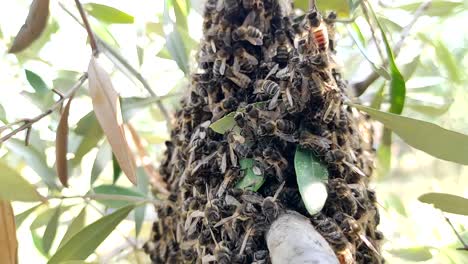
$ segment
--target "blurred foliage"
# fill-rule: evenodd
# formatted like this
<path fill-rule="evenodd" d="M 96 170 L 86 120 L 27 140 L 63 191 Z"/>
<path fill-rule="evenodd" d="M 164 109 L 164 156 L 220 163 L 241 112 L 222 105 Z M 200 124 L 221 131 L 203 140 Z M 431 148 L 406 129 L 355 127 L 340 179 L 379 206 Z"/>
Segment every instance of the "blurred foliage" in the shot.
<path fill-rule="evenodd" d="M 0 145 L 1 198 L 18 201 L 13 203 L 18 231 L 20 262 L 44 263 L 51 257 L 50 263 L 78 259 L 118 263 L 143 263 L 149 260 L 141 254 L 141 246 L 148 237 L 155 215 L 151 206 L 133 208 L 135 204 L 155 199 L 149 190 L 150 177 L 140 163 L 137 175 L 139 184 L 133 187 L 121 172 L 94 114 L 87 91 L 79 89 L 70 110 L 68 151 L 70 188 L 60 187 L 55 170 L 55 134 L 61 115 L 55 112 L 34 124 L 29 136 L 29 146 L 24 145 L 22 133 Z M 352 23 L 337 23 L 338 57 L 345 76 L 352 84 L 361 81 L 375 71 L 379 76 L 359 98 L 362 103 L 378 110 L 382 109 L 458 131 L 468 130 L 466 79 L 468 31 L 465 27 L 468 1 L 433 0 L 413 26 L 399 54 L 394 53 L 394 46 L 424 0 L 400 1 L 316 0 L 320 10 L 338 10 L 340 20 L 353 19 Z M 139 1 L 98 1 L 84 4 L 94 32 L 142 75 L 160 98 L 150 97 L 140 81 L 110 56 L 104 66 L 111 73 L 115 88 L 121 95 L 123 119 L 137 129 L 155 166 L 159 164 L 170 132 L 156 102 L 160 101 L 173 113 L 178 107 L 181 93 L 189 82 L 188 74 L 195 70 L 194 57 L 202 29 L 202 0 Z M 382 208 L 382 230 L 387 240 L 384 246 L 384 255 L 390 263 L 468 263 L 468 253 L 455 250 L 460 244 L 440 213 L 430 206 L 421 204 L 416 198 L 427 192 L 442 192 L 467 196 L 468 170 L 460 165 L 434 159 L 426 154 L 410 148 L 397 136 L 391 143 L 389 131 L 376 124 L 379 139 L 383 136 L 387 145 L 380 146 L 378 168 L 388 166 L 390 170 L 378 170 L 376 188 Z M 65 94 L 76 82 L 90 57 L 86 32 L 64 9 L 79 17 L 72 1 L 51 1 L 51 14 L 45 31 L 28 49 L 15 55 L 6 53 L 27 14 L 30 1 L 23 0 L 6 3 L 0 11 L 0 82 L 4 88 L 0 100 L 0 136 L 24 124 L 18 120 L 33 117 L 47 110 L 60 96 L 52 93 L 52 88 Z M 426 138 L 432 131 L 415 127 L 412 131 L 413 136 Z M 376 13 L 368 19 L 363 13 L 362 6 L 369 2 Z M 455 144 L 453 153 L 463 158 L 466 150 Z M 456 224 L 458 230 L 468 242 L 466 225 Z M 308 0 L 295 0 L 296 6 L 303 9 L 307 7 Z M 456 215 L 448 215 L 453 222 L 462 223 L 466 219 Z M 443 145 L 447 137 L 439 135 L 431 140 Z M 437 198 L 433 203 L 442 210 L 446 207 Z M 380 56 L 377 46 L 386 51 L 386 56 Z M 92 241 L 86 240 L 91 234 L 100 238 Z M 380 66 L 389 58 L 390 67 Z M 224 124 L 214 130 L 221 131 L 228 125 Z M 45 198 L 50 202 L 37 204 Z M 378 33 L 373 36 L 371 28 Z"/>

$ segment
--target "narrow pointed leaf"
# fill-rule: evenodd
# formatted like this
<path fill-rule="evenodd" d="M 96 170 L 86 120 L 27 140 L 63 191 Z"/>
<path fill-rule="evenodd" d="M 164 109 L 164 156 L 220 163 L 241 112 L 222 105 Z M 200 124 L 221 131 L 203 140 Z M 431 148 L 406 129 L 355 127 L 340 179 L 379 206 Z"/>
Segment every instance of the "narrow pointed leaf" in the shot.
<path fill-rule="evenodd" d="M 113 184 L 115 184 L 118 180 L 119 179 L 122 172 L 122 170 L 114 154 L 113 156 L 112 154 L 113 175 Z"/>
<path fill-rule="evenodd" d="M 73 100 L 73 95 L 68 101 L 62 113 L 57 130 L 56 135 L 56 168 L 58 177 L 63 186 L 68 187 L 68 166 L 67 162 L 68 144 L 68 135 L 69 129 L 68 120 L 69 112 L 72 100 Z"/>
<path fill-rule="evenodd" d="M 122 196 L 127 196 L 145 198 L 145 195 L 139 192 L 129 188 L 122 187 L 115 185 L 101 185 L 94 188 L 93 187 L 93 191 L 97 194 L 117 195 Z M 111 200 L 99 199 L 97 201 L 109 207 L 113 208 L 117 208 L 125 206 L 130 204 L 133 203 L 129 201 L 115 200 Z"/>
<path fill-rule="evenodd" d="M 395 256 L 402 259 L 413 262 L 418 262 L 430 260 L 432 257 L 432 255 L 429 247 L 415 247 L 411 248 L 397 249 L 389 250 L 389 254 L 390 253 Z"/>
<path fill-rule="evenodd" d="M 242 159 L 239 161 L 241 168 L 241 170 L 244 171 L 244 177 L 236 184 L 236 188 L 242 189 L 245 190 L 257 191 L 263 184 L 265 180 L 263 175 L 256 175 L 253 170 L 254 163 L 254 159 Z"/>
<path fill-rule="evenodd" d="M 437 158 L 458 163 L 465 165 L 468 165 L 468 141 L 468 135 L 445 129 L 437 125 L 420 120 L 384 112 L 380 111 L 360 105 L 353 104 L 354 107 L 369 114 L 371 117 L 385 125 L 385 127 L 389 128 L 408 144 L 415 148 L 423 151 Z"/>
<path fill-rule="evenodd" d="M 61 206 L 57 206 L 57 207 L 54 211 L 54 213 L 51 218 L 45 229 L 42 241 L 42 244 L 44 252 L 48 254 L 51 248 L 51 247 L 56 235 L 59 222 L 59 218 L 61 213 Z"/>
<path fill-rule="evenodd" d="M 28 209 L 21 213 L 15 216 L 15 220 L 17 228 L 19 228 L 22 223 L 26 220 L 28 216 L 41 206 L 42 206 L 42 203 L 37 205 L 32 207 L 33 208 Z"/>
<path fill-rule="evenodd" d="M 24 24 L 19 31 L 16 36 L 14 40 L 12 45 L 9 50 L 9 53 L 17 53 L 25 49 L 31 45 L 41 34 L 44 30 L 46 26 L 49 14 L 49 0 L 34 0 L 31 5 L 29 11 L 28 15 Z"/>
<path fill-rule="evenodd" d="M 435 208 L 437 208 L 445 212 L 450 213 L 462 215 L 468 215 L 468 199 L 455 195 L 444 193 L 427 193 L 417 198 L 424 203 L 433 204 Z"/>
<path fill-rule="evenodd" d="M 0 173 L 1 177 L 0 192 L 0 199 L 3 200 L 29 201 L 43 201 L 46 199 L 40 195 L 36 190 L 36 188 L 19 175 L 16 171 L 11 168 L 0 162 Z"/>
<path fill-rule="evenodd" d="M 89 76 L 89 88 L 95 114 L 112 148 L 114 154 L 122 170 L 130 181 L 136 185 L 136 180 L 135 161 L 127 142 L 123 125 L 119 99 L 117 92 L 113 88 L 109 75 L 104 71 L 94 58 L 92 58 L 89 64 L 88 72 Z"/>
<path fill-rule="evenodd" d="M 81 141 L 75 152 L 75 156 L 71 162 L 73 166 L 78 165 L 81 161 L 84 155 L 85 155 L 95 147 L 96 147 L 98 143 L 103 137 L 103 132 L 98 121 L 97 120 L 93 110 L 86 115 L 82 118 L 80 120 L 77 124 L 76 129 L 73 131 L 77 134 L 82 137 Z"/>
<path fill-rule="evenodd" d="M 70 224 L 67 230 L 60 243 L 59 248 L 63 246 L 68 240 L 81 230 L 82 230 L 85 225 L 86 215 L 86 205 L 80 212 L 73 220 Z"/>
<path fill-rule="evenodd" d="M 134 205 L 130 205 L 117 210 L 109 215 L 105 216 L 93 223 L 87 226 L 77 233 L 60 248 L 57 251 L 49 260 L 47 264 L 58 264 L 64 261 L 73 260 L 84 260 L 95 251 L 95 250 L 114 230 L 121 221 L 127 217 L 127 216 L 135 207 Z"/>
<path fill-rule="evenodd" d="M 18 242 L 16 236 L 16 232 L 15 219 L 12 207 L 9 201 L 0 201 L 0 258 L 2 263 L 7 264 L 18 264 L 18 258 L 17 254 L 18 248 Z"/>
<path fill-rule="evenodd" d="M 93 165 L 91 173 L 91 186 L 95 182 L 107 164 L 111 161 L 112 157 L 112 152 L 110 146 L 105 141 L 100 147 L 97 154 L 96 153 L 96 158 Z"/>
<path fill-rule="evenodd" d="M 84 5 L 84 7 L 90 15 L 103 22 L 111 24 L 132 24 L 134 21 L 134 17 L 130 15 L 115 8 L 108 6 L 100 4 L 93 3 L 89 3 Z"/>
<path fill-rule="evenodd" d="M 47 258 L 49 257 L 47 253 L 43 250 L 43 247 L 42 242 L 43 244 L 42 238 L 38 232 L 37 230 L 31 230 L 31 235 L 33 243 L 39 253 L 43 255 L 43 256 Z"/>
<path fill-rule="evenodd" d="M 25 72 L 27 80 L 29 83 L 34 89 L 36 93 L 40 94 L 44 94 L 49 92 L 48 86 L 47 85 L 41 77 L 35 73 L 31 71 L 26 69 Z"/>
<path fill-rule="evenodd" d="M 302 199 L 309 214 L 313 215 L 321 211 L 327 199 L 328 195 L 325 183 L 328 179 L 328 172 L 325 166 L 320 163 L 310 150 L 307 150 L 297 147 L 294 160 L 294 164 L 297 180 L 297 182 Z"/>
<path fill-rule="evenodd" d="M 394 54 L 386 35 L 384 30 L 371 5 L 369 4 L 370 9 L 377 24 L 380 30 L 381 34 L 385 47 L 388 59 L 391 77 L 390 86 L 390 101 L 391 105 L 389 110 L 391 113 L 400 114 L 402 113 L 404 107 L 406 94 L 406 86 L 405 81 L 396 64 Z"/>
<path fill-rule="evenodd" d="M 145 195 L 147 195 L 149 190 L 150 185 L 147 173 L 146 174 L 145 169 L 141 168 L 140 167 L 137 171 L 138 183 L 137 187 L 138 191 Z M 134 213 L 135 223 L 135 233 L 137 237 L 138 237 L 142 227 L 143 222 L 144 222 L 146 210 L 146 205 L 143 205 L 135 209 Z"/>

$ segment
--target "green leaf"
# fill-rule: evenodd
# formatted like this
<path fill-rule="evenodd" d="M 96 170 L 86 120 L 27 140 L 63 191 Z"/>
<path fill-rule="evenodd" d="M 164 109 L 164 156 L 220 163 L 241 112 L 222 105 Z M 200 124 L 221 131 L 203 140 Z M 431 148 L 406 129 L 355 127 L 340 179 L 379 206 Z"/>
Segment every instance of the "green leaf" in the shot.
<path fill-rule="evenodd" d="M 156 55 L 156 56 L 160 58 L 172 60 L 173 59 L 171 55 L 171 54 L 167 48 L 168 47 L 165 47 L 161 49 Z"/>
<path fill-rule="evenodd" d="M 400 197 L 397 195 L 393 193 L 388 196 L 387 200 L 391 208 L 392 208 L 401 215 L 407 217 L 408 215 L 406 211 L 405 207 Z"/>
<path fill-rule="evenodd" d="M 418 262 L 422 261 L 426 261 L 432 258 L 432 255 L 429 247 L 415 247 L 411 248 L 399 249 L 389 250 L 388 252 L 397 257 L 408 261 Z"/>
<path fill-rule="evenodd" d="M 114 230 L 117 226 L 135 207 L 135 205 L 130 205 L 117 210 L 109 215 L 103 217 L 95 222 L 84 228 L 73 236 L 52 256 L 48 262 L 48 264 L 58 264 L 64 261 L 71 260 L 84 260 L 95 251 L 95 250 Z"/>
<path fill-rule="evenodd" d="M 137 187 L 138 191 L 146 196 L 148 193 L 150 184 L 149 181 L 148 177 L 144 169 L 140 167 L 137 171 Z M 141 207 L 136 208 L 134 212 L 135 222 L 135 231 L 137 238 L 141 231 L 142 225 L 144 221 L 146 210 L 146 205 L 142 205 Z"/>
<path fill-rule="evenodd" d="M 236 112 L 232 112 L 211 124 L 210 127 L 212 130 L 220 134 L 223 134 L 228 131 L 232 129 L 233 129 L 236 124 L 234 118 Z"/>
<path fill-rule="evenodd" d="M 384 81 L 379 89 L 374 96 L 371 102 L 370 107 L 375 109 L 380 110 L 383 100 L 384 90 L 386 83 L 385 81 Z"/>
<path fill-rule="evenodd" d="M 420 55 L 417 56 L 409 63 L 403 66 L 403 75 L 405 79 L 405 81 L 408 81 L 412 76 L 414 74 L 420 63 Z"/>
<path fill-rule="evenodd" d="M 188 24 L 187 19 L 189 7 L 188 9 L 188 2 L 185 0 L 173 0 L 172 3 L 173 1 L 174 12 L 176 17 L 176 21 L 177 27 L 186 30 L 184 31 L 188 31 Z"/>
<path fill-rule="evenodd" d="M 27 202 L 36 201 L 43 201 L 46 199 L 40 195 L 36 190 L 36 188 L 19 175 L 16 171 L 11 168 L 0 162 L 0 173 L 1 177 L 0 192 L 0 200 L 4 200 L 23 201 Z"/>
<path fill-rule="evenodd" d="M 369 8 L 380 30 L 382 37 L 385 46 L 388 59 L 391 77 L 390 86 L 390 101 L 391 105 L 389 110 L 391 113 L 400 114 L 402 113 L 404 106 L 406 94 L 406 86 L 405 81 L 398 68 L 395 62 L 394 55 L 391 47 L 384 31 L 384 30 L 371 5 L 369 3 Z"/>
<path fill-rule="evenodd" d="M 309 214 L 313 215 L 321 211 L 325 203 L 328 196 L 327 190 L 324 182 L 328 181 L 328 172 L 325 166 L 319 162 L 317 158 L 313 155 L 312 151 L 303 149 L 299 147 L 296 150 L 294 161 L 295 173 L 296 171 L 297 182 L 302 199 Z"/>
<path fill-rule="evenodd" d="M 359 43 L 363 45 L 365 47 L 367 43 L 366 44 L 366 40 L 359 27 L 357 23 L 356 22 L 352 22 L 354 23 L 351 23 L 351 26 L 354 32 L 356 33 L 359 40 Z"/>
<path fill-rule="evenodd" d="M 61 206 L 57 206 L 50 220 L 45 229 L 42 242 L 43 250 L 48 254 L 51 248 L 51 247 L 56 235 L 59 222 L 59 219 L 61 211 Z"/>
<path fill-rule="evenodd" d="M 453 100 L 449 100 L 440 105 L 426 103 L 415 99 L 408 98 L 406 99 L 410 99 L 407 103 L 407 107 L 413 110 L 431 117 L 437 117 L 446 113 L 450 108 L 453 102 Z"/>
<path fill-rule="evenodd" d="M 139 197 L 144 198 L 147 197 L 143 194 L 139 192 L 132 189 L 122 187 L 114 185 L 101 185 L 92 189 L 96 194 L 100 194 L 115 195 L 124 196 Z M 122 207 L 133 203 L 129 201 L 113 200 L 100 199 L 97 201 L 109 207 L 114 208 Z"/>
<path fill-rule="evenodd" d="M 159 97 L 129 97 L 125 98 L 121 98 L 121 103 L 123 117 L 124 121 L 128 121 L 132 119 L 136 114 L 145 109 L 146 109 L 151 106 L 155 103 L 161 100 Z"/>
<path fill-rule="evenodd" d="M 345 17 L 349 17 L 350 15 L 350 8 L 349 1 L 347 0 L 316 0 L 316 4 L 318 9 L 322 12 L 327 11 L 336 11 L 339 17 L 340 16 Z"/>
<path fill-rule="evenodd" d="M 236 184 L 236 188 L 242 189 L 245 190 L 257 191 L 263 184 L 265 180 L 263 175 L 256 175 L 253 170 L 254 163 L 254 159 L 242 159 L 238 162 L 240 163 L 241 170 L 244 171 L 244 177 Z"/>
<path fill-rule="evenodd" d="M 33 145 L 25 146 L 23 142 L 19 140 L 15 139 L 11 139 L 3 143 L 7 148 L 17 156 L 23 159 L 27 165 L 35 171 L 49 188 L 57 189 L 56 180 L 56 172 L 51 168 L 47 164 L 45 153 L 38 151 Z"/>
<path fill-rule="evenodd" d="M 37 205 L 31 208 L 26 210 L 21 213 L 16 215 L 15 218 L 16 228 L 18 229 L 21 225 L 27 218 L 30 214 L 37 210 L 39 207 L 43 205 L 42 203 Z"/>
<path fill-rule="evenodd" d="M 101 21 L 105 23 L 114 24 L 130 24 L 134 23 L 134 17 L 130 15 L 112 7 L 104 5 L 93 3 L 89 3 L 84 5 L 84 7 L 90 15 Z"/>
<path fill-rule="evenodd" d="M 97 153 L 96 158 L 93 165 L 91 173 L 91 184 L 92 186 L 106 166 L 111 160 L 112 156 L 112 149 L 111 151 L 110 145 L 105 142 L 100 146 L 100 147 Z"/>
<path fill-rule="evenodd" d="M 378 160 L 377 173 L 380 178 L 381 178 L 386 175 L 390 171 L 391 165 L 391 151 L 392 135 L 392 131 L 385 127 L 383 128 L 382 139 L 381 143 L 379 146 L 377 152 L 377 162 Z"/>
<path fill-rule="evenodd" d="M 3 123 L 7 123 L 6 120 L 6 112 L 3 106 L 0 103 L 0 121 L 5 122 Z"/>
<path fill-rule="evenodd" d="M 438 1 L 432 1 L 427 10 L 426 9 L 424 13 L 425 15 L 434 16 L 450 16 L 454 14 L 459 11 L 463 10 L 463 2 L 459 2 L 440 0 L 436 0 Z M 412 12 L 416 11 L 422 3 L 423 2 L 418 2 L 409 4 L 404 5 L 396 6 L 394 8 L 407 11 Z"/>
<path fill-rule="evenodd" d="M 35 247 L 44 257 L 48 258 L 48 254 L 44 251 L 43 247 L 42 242 L 43 241 L 40 235 L 39 235 L 37 230 L 31 230 L 31 234 L 33 242 L 33 243 Z"/>
<path fill-rule="evenodd" d="M 178 30 L 174 29 L 172 32 L 167 35 L 166 36 L 166 47 L 171 55 L 171 59 L 172 57 L 176 62 L 179 68 L 187 75 L 189 72 L 188 59 L 188 55 L 186 52 L 186 48 L 183 40 Z"/>
<path fill-rule="evenodd" d="M 468 141 L 468 136 L 460 133 L 445 129 L 434 124 L 419 120 L 380 111 L 360 105 L 351 104 L 358 109 L 368 113 L 371 117 L 380 122 L 390 129 L 406 142 L 408 144 L 415 148 L 423 151 L 437 158 L 462 164 L 468 165 Z"/>
<path fill-rule="evenodd" d="M 113 184 L 115 184 L 117 182 L 121 175 L 122 174 L 122 170 L 114 154 L 112 154 L 112 158 L 113 172 Z"/>
<path fill-rule="evenodd" d="M 461 75 L 460 68 L 461 66 L 457 64 L 455 57 L 452 54 L 448 49 L 444 43 L 440 41 L 435 41 L 437 42 L 433 42 L 433 45 L 438 59 L 442 64 L 445 68 L 448 74 L 450 80 L 454 82 L 459 83 L 461 82 Z"/>
<path fill-rule="evenodd" d="M 85 225 L 86 215 L 86 205 L 80 212 L 73 220 L 68 227 L 68 228 L 65 234 L 62 239 L 58 248 L 60 248 L 77 233 L 81 230 L 82 230 Z"/>
<path fill-rule="evenodd" d="M 455 195 L 444 193 L 426 193 L 419 197 L 418 200 L 424 203 L 433 204 L 435 208 L 437 208 L 445 212 L 450 213 L 462 215 L 468 215 L 468 199 Z"/>
<path fill-rule="evenodd" d="M 145 28 L 147 33 L 153 33 L 160 36 L 165 36 L 163 29 L 163 27 L 162 23 L 158 23 L 150 22 L 148 24 L 147 22 Z"/>
<path fill-rule="evenodd" d="M 91 111 L 80 120 L 77 124 L 77 126 L 74 132 L 82 137 L 82 139 L 75 152 L 75 156 L 72 161 L 72 163 L 74 166 L 78 165 L 82 158 L 91 150 L 96 147 L 98 143 L 103 137 L 103 132 L 95 116 L 93 111 Z"/>
<path fill-rule="evenodd" d="M 25 71 L 27 80 L 28 80 L 29 84 L 33 87 L 36 92 L 40 94 L 44 94 L 49 92 L 49 88 L 48 87 L 41 77 L 35 73 L 31 71 L 26 69 Z"/>

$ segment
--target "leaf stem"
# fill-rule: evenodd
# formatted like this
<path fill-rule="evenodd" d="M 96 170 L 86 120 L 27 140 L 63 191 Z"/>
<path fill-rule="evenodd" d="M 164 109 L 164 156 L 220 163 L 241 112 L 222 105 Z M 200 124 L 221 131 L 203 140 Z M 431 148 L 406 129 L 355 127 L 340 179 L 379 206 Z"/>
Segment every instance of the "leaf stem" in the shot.
<path fill-rule="evenodd" d="M 416 22 L 424 13 L 428 9 L 432 2 L 431 0 L 427 0 L 419 6 L 415 12 L 412 20 L 403 30 L 399 40 L 395 45 L 393 49 L 395 57 L 398 55 L 400 51 L 412 28 Z M 373 71 L 363 80 L 352 84 L 352 88 L 356 97 L 358 97 L 364 93 L 370 85 L 371 85 L 378 79 L 380 75 Z M 382 67 L 386 67 L 389 63 L 387 59 L 382 65 Z"/>
<path fill-rule="evenodd" d="M 69 90 L 65 95 L 58 100 L 48 109 L 44 112 L 37 116 L 31 119 L 24 119 L 19 122 L 23 122 L 24 124 L 8 133 L 8 134 L 0 138 L 0 144 L 6 141 L 16 134 L 24 130 L 29 129 L 35 123 L 54 112 L 58 107 L 59 109 L 64 101 L 72 96 L 82 85 L 86 81 L 88 77 L 87 73 L 84 73 L 78 80 Z M 6 126 L 8 127 L 18 122 L 18 121 Z M 26 142 L 28 141 L 28 137 L 26 137 Z"/>
<path fill-rule="evenodd" d="M 96 56 L 98 53 L 98 47 L 93 31 L 92 31 L 88 20 L 85 12 L 82 5 L 79 0 L 75 0 L 76 5 L 84 24 L 84 28 L 85 27 L 89 37 L 90 43 L 92 50 L 93 55 Z"/>

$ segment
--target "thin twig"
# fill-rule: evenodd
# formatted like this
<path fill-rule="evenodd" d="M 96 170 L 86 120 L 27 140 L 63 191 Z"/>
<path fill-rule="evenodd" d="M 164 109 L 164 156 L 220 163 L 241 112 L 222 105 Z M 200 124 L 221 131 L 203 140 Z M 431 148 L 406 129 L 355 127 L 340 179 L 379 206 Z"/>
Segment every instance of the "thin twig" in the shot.
<path fill-rule="evenodd" d="M 98 36 L 94 36 L 99 46 L 103 48 L 106 51 L 105 54 L 108 57 L 115 63 L 112 59 L 113 58 L 115 59 L 124 67 L 140 82 L 150 95 L 152 97 L 161 99 L 153 90 L 145 78 L 132 66 L 116 51 L 111 47 L 103 40 Z M 164 117 L 166 121 L 169 129 L 171 124 L 171 118 L 167 110 L 161 100 L 155 100 L 156 105 L 157 105 Z M 68 10 L 62 3 L 59 3 L 59 6 L 68 14 L 79 24 L 84 27 L 85 27 L 78 19 L 75 15 Z"/>
<path fill-rule="evenodd" d="M 367 7 L 364 2 L 365 1 L 361 1 L 360 5 L 362 9 L 364 15 L 369 25 L 371 31 L 371 35 L 377 50 L 381 59 L 381 61 L 384 61 L 384 57 L 383 52 L 381 48 L 378 40 L 376 34 L 374 27 L 371 23 L 371 20 L 368 11 Z"/>
<path fill-rule="evenodd" d="M 89 37 L 93 55 L 96 56 L 98 53 L 98 48 L 97 44 L 93 31 L 92 31 L 85 12 L 82 5 L 79 0 L 75 0 L 76 5 L 84 24 L 84 26 L 87 32 Z"/>
<path fill-rule="evenodd" d="M 83 199 L 88 200 L 86 199 L 95 200 L 102 200 L 123 201 L 141 203 L 151 203 L 155 205 L 161 205 L 162 201 L 152 199 L 148 199 L 143 197 L 129 196 L 123 195 L 101 194 L 89 194 L 80 196 L 79 195 L 73 196 L 51 196 L 46 199 Z"/>
<path fill-rule="evenodd" d="M 30 128 L 33 124 L 37 122 L 46 116 L 50 115 L 52 113 L 58 108 L 62 105 L 63 101 L 69 98 L 78 90 L 87 79 L 88 77 L 87 73 L 84 73 L 66 94 L 65 94 L 48 109 L 44 112 L 37 116 L 31 119 L 25 119 L 23 120 L 24 124 L 19 127 L 18 128 L 13 130 L 8 134 L 0 138 L 0 143 L 2 143 L 9 139 L 13 136 L 22 131 Z"/>
<path fill-rule="evenodd" d="M 406 39 L 409 35 L 409 33 L 416 22 L 424 13 L 428 9 L 431 4 L 432 0 L 427 0 L 418 7 L 414 14 L 412 21 L 403 29 L 402 34 L 399 40 L 393 48 L 395 57 L 397 57 Z M 368 87 L 378 79 L 380 75 L 373 71 L 363 80 L 359 82 L 352 84 L 352 89 L 353 87 L 354 92 L 357 97 L 361 95 L 366 91 Z M 388 64 L 388 59 L 383 63 L 383 67 L 386 67 Z"/>
<path fill-rule="evenodd" d="M 457 231 L 451 222 L 448 217 L 444 216 L 446 220 L 449 224 L 459 240 L 462 244 L 463 246 L 462 250 L 468 250 L 468 245 L 463 239 Z"/>

